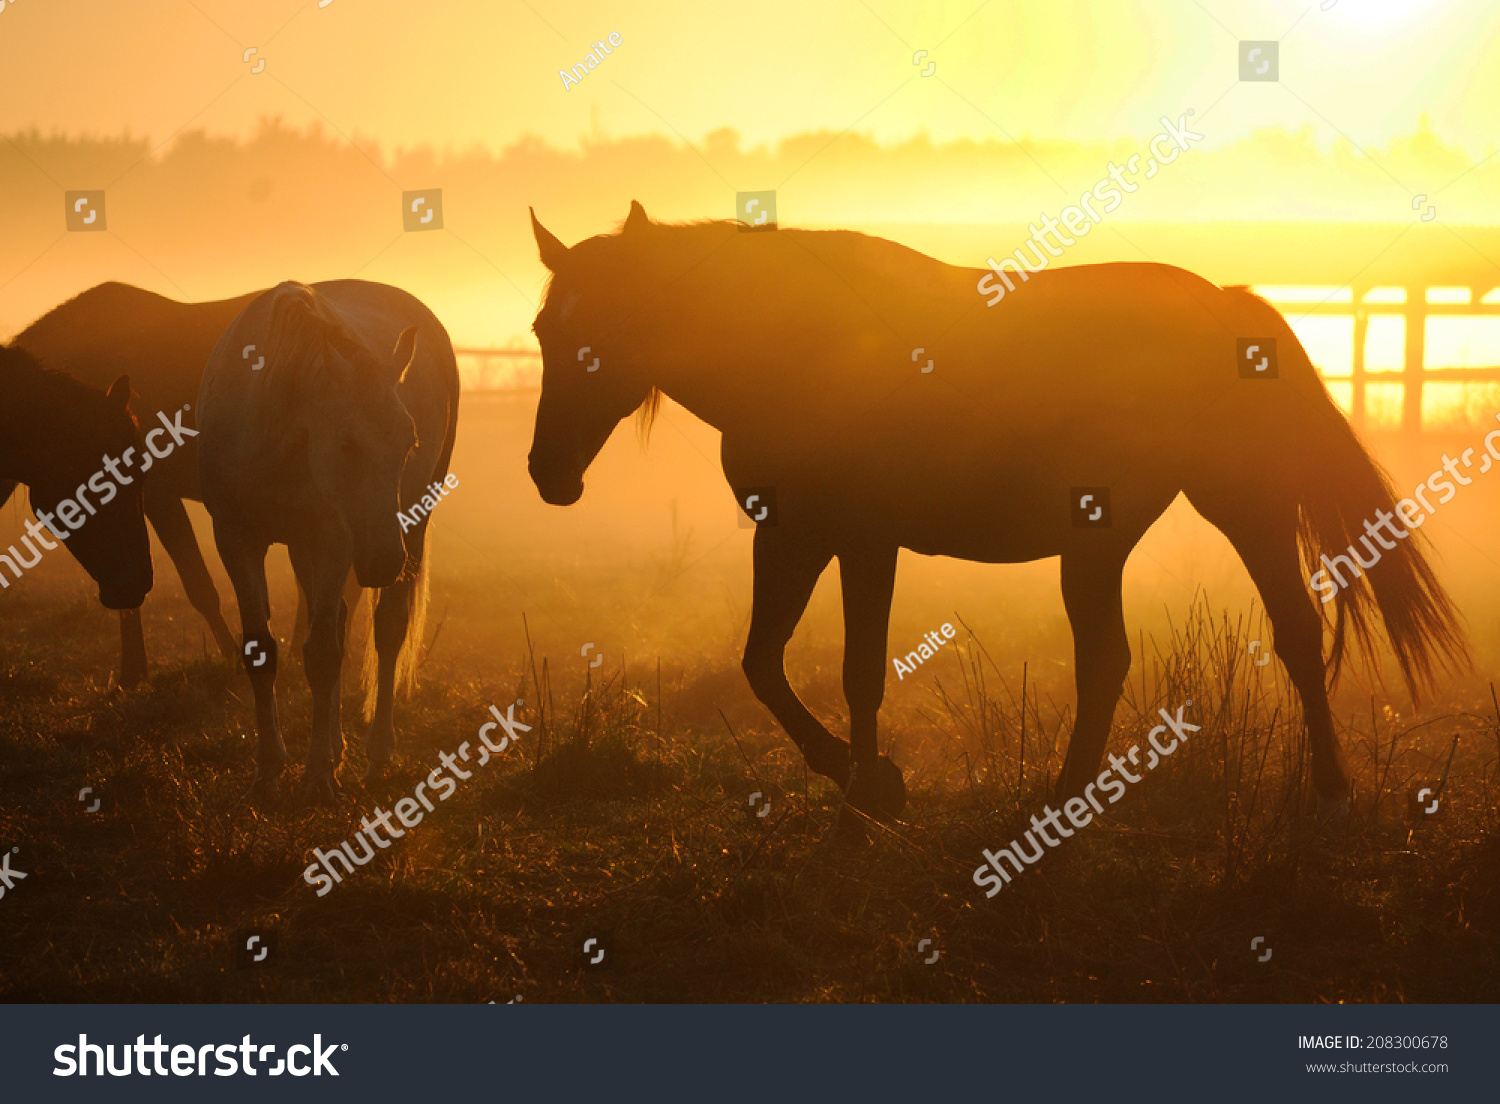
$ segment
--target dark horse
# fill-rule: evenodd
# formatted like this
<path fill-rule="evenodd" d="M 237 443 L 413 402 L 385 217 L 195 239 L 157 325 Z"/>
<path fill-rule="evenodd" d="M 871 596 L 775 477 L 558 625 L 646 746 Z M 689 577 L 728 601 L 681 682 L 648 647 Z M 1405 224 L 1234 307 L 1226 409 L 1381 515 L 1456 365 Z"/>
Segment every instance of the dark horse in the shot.
<path fill-rule="evenodd" d="M 223 330 L 260 292 L 216 302 L 181 303 L 129 285 L 111 282 L 93 287 L 49 312 L 17 335 L 13 342 L 47 364 L 96 387 L 107 387 L 121 372 L 127 373 L 135 389 L 135 405 L 150 421 L 158 410 L 170 416 L 195 403 L 204 365 Z M 145 513 L 176 569 L 189 601 L 206 622 L 222 654 L 232 657 L 238 651 L 221 612 L 220 598 L 194 534 L 183 500 L 200 500 L 196 438 L 187 438 L 166 457 L 154 463 L 146 489 Z M 147 658 L 138 609 L 133 608 L 121 612 L 121 685 L 131 687 L 146 679 Z M 182 418 L 188 428 L 195 424 L 191 409 Z"/>
<path fill-rule="evenodd" d="M 1395 500 L 1389 481 L 1356 439 L 1282 315 L 1243 287 L 1220 288 L 1182 270 L 1158 264 L 1104 264 L 1040 271 L 989 310 L 976 289 L 984 271 L 950 266 L 891 242 L 851 232 L 745 232 L 733 221 L 659 226 L 634 203 L 621 231 L 566 247 L 533 218 L 534 234 L 552 281 L 534 325 L 545 363 L 529 472 L 546 502 L 566 506 L 581 497 L 583 474 L 619 420 L 639 407 L 648 419 L 663 393 L 722 432 L 722 468 L 742 504 L 758 493 L 752 618 L 742 666 L 754 691 L 801 748 L 810 767 L 846 787 L 846 804 L 877 817 L 896 817 L 905 802 L 899 771 L 877 754 L 877 720 L 887 668 L 887 624 L 899 549 L 993 563 L 1060 556 L 1062 594 L 1074 635 L 1078 714 L 1057 786 L 1064 797 L 1081 794 L 1097 773 L 1131 656 L 1121 603 L 1122 568 L 1137 541 L 1180 492 L 1229 539 L 1248 569 L 1273 623 L 1276 651 L 1300 694 L 1320 806 L 1346 807 L 1350 785 L 1331 719 L 1325 681 L 1336 677 L 1349 633 L 1368 647 L 1376 609 L 1409 686 L 1429 681 L 1441 661 L 1462 662 L 1467 651 L 1455 612 L 1412 535 L 1338 593 L 1331 652 L 1325 664 L 1322 619 L 1304 581 L 1302 561 L 1346 551 Z M 839 558 L 845 621 L 844 689 L 851 713 L 849 744 L 831 735 L 791 691 L 782 654 L 822 570 Z M 1276 378 L 1241 374 L 1242 338 L 1280 351 Z"/>
<path fill-rule="evenodd" d="M 27 536 L 0 552 L 0 588 L 8 589 L 26 569 L 36 566 L 44 551 L 59 546 L 49 533 L 49 519 L 57 519 L 51 533 L 67 532 L 66 547 L 98 585 L 99 601 L 110 610 L 138 609 L 153 585 L 151 553 L 143 510 L 145 478 L 141 471 L 144 444 L 129 408 L 130 380 L 121 375 L 105 393 L 59 372 L 44 368 L 23 350 L 0 346 L 0 506 L 20 483 L 29 487 L 31 507 L 41 522 L 27 522 Z"/>

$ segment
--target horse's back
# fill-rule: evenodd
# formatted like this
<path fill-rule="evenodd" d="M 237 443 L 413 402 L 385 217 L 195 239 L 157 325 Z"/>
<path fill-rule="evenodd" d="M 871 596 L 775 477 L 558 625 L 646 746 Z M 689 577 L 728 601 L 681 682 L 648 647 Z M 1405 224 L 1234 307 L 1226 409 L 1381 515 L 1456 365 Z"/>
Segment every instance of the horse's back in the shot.
<path fill-rule="evenodd" d="M 193 400 L 205 361 L 224 329 L 260 292 L 217 301 L 184 303 L 124 283 L 107 282 L 91 288 L 48 312 L 20 333 L 13 342 L 45 362 L 97 387 L 108 387 L 121 373 L 130 375 L 133 389 L 146 409 L 175 409 Z"/>
<path fill-rule="evenodd" d="M 13 342 L 46 363 L 98 388 L 108 388 L 121 374 L 130 376 L 133 408 L 144 421 L 151 421 L 159 410 L 170 419 L 194 404 L 205 364 L 222 331 L 259 292 L 219 301 L 184 303 L 127 284 L 106 281 L 51 310 L 20 333 Z M 190 438 L 157 466 L 154 483 L 184 497 L 199 498 L 195 439 Z M 191 408 L 182 414 L 185 426 L 195 425 Z"/>
<path fill-rule="evenodd" d="M 418 328 L 416 355 L 397 392 L 416 426 L 421 453 L 432 456 L 432 467 L 451 452 L 457 410 L 459 379 L 453 348 L 445 328 L 429 308 L 409 292 L 388 285 L 353 279 L 303 285 L 290 280 L 254 297 L 224 329 L 207 361 L 198 395 L 200 425 L 221 440 L 209 444 L 214 466 L 234 465 L 261 436 L 277 432 L 276 423 L 283 414 L 267 394 L 278 373 L 303 371 L 304 362 L 294 359 L 273 365 L 263 374 L 246 370 L 246 349 L 254 345 L 253 357 L 269 353 L 276 304 L 286 296 L 313 297 L 319 308 L 331 314 L 377 358 L 389 359 L 403 330 Z"/>

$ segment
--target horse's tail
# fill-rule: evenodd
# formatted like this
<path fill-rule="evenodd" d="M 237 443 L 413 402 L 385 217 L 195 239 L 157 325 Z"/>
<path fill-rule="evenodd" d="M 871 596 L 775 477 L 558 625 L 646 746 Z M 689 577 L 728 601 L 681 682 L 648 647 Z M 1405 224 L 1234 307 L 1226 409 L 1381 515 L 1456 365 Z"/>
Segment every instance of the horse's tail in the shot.
<path fill-rule="evenodd" d="M 1466 637 L 1455 605 L 1438 580 L 1428 558 L 1425 539 L 1395 517 L 1398 496 L 1387 473 L 1374 461 L 1336 405 L 1290 325 L 1273 306 L 1241 287 L 1228 290 L 1253 300 L 1252 314 L 1258 325 L 1270 327 L 1285 353 L 1278 358 L 1284 400 L 1296 405 L 1277 418 L 1282 432 L 1295 434 L 1295 461 L 1286 467 L 1285 492 L 1294 497 L 1299 511 L 1298 544 L 1312 584 L 1318 592 L 1326 616 L 1329 603 L 1334 607 L 1332 648 L 1325 664 L 1330 684 L 1339 677 L 1351 635 L 1366 659 L 1373 656 L 1375 610 L 1412 697 L 1432 684 L 1438 669 L 1466 669 L 1470 664 Z M 1366 521 L 1407 532 L 1407 537 L 1377 543 L 1366 530 Z M 1362 571 L 1358 559 L 1378 554 L 1378 563 Z M 1346 585 L 1338 585 L 1332 565 Z"/>
<path fill-rule="evenodd" d="M 422 643 L 425 637 L 429 602 L 429 575 L 426 551 L 426 520 L 421 525 L 420 546 L 414 556 L 409 556 L 408 565 L 415 558 L 414 573 L 404 595 L 407 603 L 407 631 L 397 658 L 395 673 L 395 691 L 406 694 L 414 688 Z M 374 622 L 376 601 L 394 600 L 388 595 L 378 591 L 380 597 L 371 596 L 364 622 L 366 633 L 360 684 L 364 693 L 363 715 L 366 723 L 374 717 L 378 692 L 378 676 L 379 664 Z"/>
<path fill-rule="evenodd" d="M 406 592 L 408 611 L 408 628 L 397 659 L 395 674 L 395 691 L 405 694 L 414 688 L 422 643 L 425 637 L 429 598 L 429 575 L 426 556 L 422 553 L 411 585 Z M 365 620 L 367 633 L 360 681 L 365 695 L 363 713 L 366 723 L 374 717 L 378 692 L 378 652 L 375 644 L 374 617 L 375 601 L 367 603 L 370 611 Z M 425 524 L 423 542 L 425 546 Z"/>

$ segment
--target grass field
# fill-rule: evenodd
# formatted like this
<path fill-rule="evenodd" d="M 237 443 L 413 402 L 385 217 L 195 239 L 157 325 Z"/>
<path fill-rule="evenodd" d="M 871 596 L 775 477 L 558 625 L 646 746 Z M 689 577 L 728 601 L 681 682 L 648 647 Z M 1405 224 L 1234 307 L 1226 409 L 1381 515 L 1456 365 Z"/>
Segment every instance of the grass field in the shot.
<path fill-rule="evenodd" d="M 891 634 L 893 654 L 948 621 L 959 636 L 912 676 L 889 682 L 881 740 L 905 771 L 912 799 L 901 824 L 860 837 L 835 830 L 840 793 L 803 769 L 795 749 L 751 695 L 737 664 L 749 614 L 749 542 L 717 471 L 715 435 L 671 408 L 645 453 L 622 431 L 596 462 L 583 502 L 565 512 L 542 506 L 523 474 L 534 394 L 469 399 L 453 464 L 460 485 L 435 513 L 432 610 L 417 693 L 399 706 L 397 769 L 366 789 L 354 669 L 346 671 L 346 760 L 338 809 L 240 808 L 253 770 L 253 717 L 244 672 L 206 652 L 201 625 L 158 547 L 156 588 L 143 611 L 154 674 L 147 689 L 118 693 L 115 625 L 74 562 L 59 552 L 0 594 L 0 841 L 26 878 L 0 897 L 0 998 L 9 1001 L 1494 1001 L 1500 993 L 1500 722 L 1490 684 L 1497 670 L 1496 496 L 1479 483 L 1432 530 L 1442 574 L 1471 623 L 1477 670 L 1451 677 L 1419 708 L 1397 683 L 1346 678 L 1335 706 L 1357 793 L 1348 818 L 1322 824 L 1312 815 L 1297 703 L 1277 662 L 1258 667 L 1250 641 L 1270 639 L 1245 576 L 1222 539 L 1179 502 L 1140 545 L 1125 579 L 1135 659 L 1109 749 L 1143 745 L 1157 709 L 1184 705 L 1201 732 L 1102 816 L 988 900 L 970 879 L 985 849 L 1007 844 L 1046 802 L 1071 729 L 1072 648 L 1051 562 L 1009 568 L 903 558 Z M 489 717 L 519 697 L 531 732 L 404 837 L 320 898 L 300 876 L 312 850 L 336 848 L 378 804 L 388 809 Z M 837 579 L 828 573 L 788 654 L 792 684 L 836 732 L 843 729 Z M 310 710 L 299 661 L 286 651 L 278 691 L 293 761 L 305 750 Z M 1452 444 L 1439 441 L 1382 451 L 1400 486 Z M 280 551 L 271 571 L 277 632 L 290 636 L 291 576 Z M 235 949 L 249 931 L 275 933 L 265 964 L 238 969 Z M 608 942 L 608 964 L 584 970 L 580 947 L 590 936 Z M 1421 786 L 1438 791 L 1439 812 L 1422 816 L 1412 800 Z M 0 522 L 6 544 L 21 515 L 13 506 Z M 758 818 L 749 801 L 757 790 L 772 808 Z"/>

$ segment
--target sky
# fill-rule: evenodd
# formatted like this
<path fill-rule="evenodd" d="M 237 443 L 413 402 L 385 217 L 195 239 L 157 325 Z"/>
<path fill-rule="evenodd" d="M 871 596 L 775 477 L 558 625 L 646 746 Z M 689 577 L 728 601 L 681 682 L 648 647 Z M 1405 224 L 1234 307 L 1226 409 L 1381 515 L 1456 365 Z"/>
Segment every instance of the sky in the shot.
<path fill-rule="evenodd" d="M 717 128 L 732 127 L 750 147 L 806 131 L 852 129 L 887 143 L 925 133 L 938 142 L 1024 137 L 1085 142 L 1151 135 L 1161 115 L 1192 109 L 1213 121 L 1210 146 L 1241 140 L 1261 127 L 1312 128 L 1319 140 L 1379 146 L 1414 130 L 1425 114 L 1440 137 L 1478 157 L 1495 149 L 1500 86 L 1500 7 L 1491 0 L 1335 0 L 1207 0 L 762 0 L 733 6 L 676 0 L 626 4 L 529 0 L 435 0 L 421 5 L 379 0 L 189 0 L 12 0 L 0 16 L 0 134 L 35 128 L 72 134 L 134 134 L 162 143 L 186 126 L 243 138 L 267 115 L 393 146 L 504 147 L 529 134 L 565 147 L 588 135 L 664 134 L 696 142 Z M 1237 50 L 1241 40 L 1279 40 L 1279 82 L 1239 83 Z M 622 41 L 577 86 L 565 86 L 558 71 L 584 61 L 591 44 L 614 33 Z"/>
<path fill-rule="evenodd" d="M 0 0 L 0 338 L 92 283 L 119 278 L 183 300 L 226 296 L 292 276 L 306 281 L 354 275 L 405 286 L 434 306 L 462 344 L 524 344 L 544 280 L 525 211 L 532 205 L 566 242 L 613 228 L 635 198 L 664 220 L 730 216 L 735 191 L 776 187 L 785 224 L 861 228 L 969 266 L 1016 246 L 1027 219 L 1057 209 L 1161 131 L 1163 118 L 1186 119 L 1203 140 L 1120 211 L 1119 221 L 1152 225 L 1090 238 L 1067 261 L 1162 259 L 1224 282 L 1300 282 L 1276 258 L 1309 250 L 1298 223 L 1345 224 L 1317 254 L 1340 280 L 1442 254 L 1478 282 L 1500 267 L 1500 5 L 1491 0 L 774 0 L 728 5 L 668 0 L 622 4 L 530 0 L 140 0 Z M 109 188 L 108 234 L 63 234 L 64 190 Z M 402 235 L 398 207 L 404 189 L 444 189 L 445 233 Z M 1275 43 L 1277 81 L 1240 80 L 1243 41 Z M 1461 360 L 1491 363 L 1500 335 Z M 1213 235 L 1174 233 L 1171 224 L 1213 224 Z M 560 71 L 593 60 L 578 82 L 565 85 Z M 1257 225 L 1291 225 L 1272 242 Z"/>

